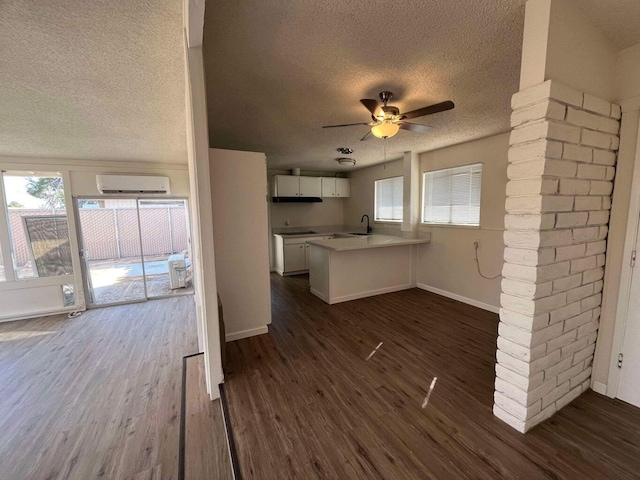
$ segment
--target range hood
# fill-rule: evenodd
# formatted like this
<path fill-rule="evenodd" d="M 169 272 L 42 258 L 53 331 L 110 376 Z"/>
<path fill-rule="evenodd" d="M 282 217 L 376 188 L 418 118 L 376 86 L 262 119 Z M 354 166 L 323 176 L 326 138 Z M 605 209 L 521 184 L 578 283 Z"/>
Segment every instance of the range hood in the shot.
<path fill-rule="evenodd" d="M 314 203 L 323 202 L 323 199 L 320 197 L 312 197 L 296 196 L 292 197 L 288 196 L 281 196 L 277 197 L 273 197 L 272 200 L 275 203 Z"/>

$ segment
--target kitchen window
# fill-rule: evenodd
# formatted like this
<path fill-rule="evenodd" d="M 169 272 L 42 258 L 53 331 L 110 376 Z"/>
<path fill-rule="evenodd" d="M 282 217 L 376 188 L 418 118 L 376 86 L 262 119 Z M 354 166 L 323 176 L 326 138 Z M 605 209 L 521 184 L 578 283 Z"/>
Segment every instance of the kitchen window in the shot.
<path fill-rule="evenodd" d="M 480 216 L 481 185 L 482 175 L 482 164 L 468 165 L 423 173 L 422 219 L 423 223 L 479 226 Z"/>
<path fill-rule="evenodd" d="M 378 222 L 402 222 L 403 218 L 403 177 L 399 176 L 375 181 L 375 204 L 374 219 Z"/>

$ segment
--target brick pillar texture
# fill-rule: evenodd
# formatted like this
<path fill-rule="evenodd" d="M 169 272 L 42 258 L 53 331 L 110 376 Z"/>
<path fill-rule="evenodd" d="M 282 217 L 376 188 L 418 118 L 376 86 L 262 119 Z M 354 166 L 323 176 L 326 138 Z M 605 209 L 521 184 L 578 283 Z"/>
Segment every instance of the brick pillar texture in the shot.
<path fill-rule="evenodd" d="M 599 321 L 609 215 L 619 137 L 620 106 L 550 80 L 517 93 L 512 98 L 511 134 L 510 141 L 504 241 L 505 245 L 494 401 L 494 414 L 517 430 L 524 432 L 552 415 L 589 388 L 592 363 Z"/>

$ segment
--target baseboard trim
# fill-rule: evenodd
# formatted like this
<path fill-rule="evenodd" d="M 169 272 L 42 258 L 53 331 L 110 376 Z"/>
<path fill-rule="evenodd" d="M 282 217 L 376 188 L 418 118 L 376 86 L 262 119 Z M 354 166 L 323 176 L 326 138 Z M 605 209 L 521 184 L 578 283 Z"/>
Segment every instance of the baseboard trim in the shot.
<path fill-rule="evenodd" d="M 593 391 L 599 394 L 607 396 L 607 385 L 603 383 L 595 381 L 593 381 L 591 387 Z"/>
<path fill-rule="evenodd" d="M 250 337 L 264 334 L 268 333 L 268 326 L 257 327 L 257 328 L 240 331 L 226 334 L 225 337 L 226 342 L 230 342 Z"/>
<path fill-rule="evenodd" d="M 73 306 L 75 307 L 68 307 L 61 309 L 43 311 L 38 313 L 20 314 L 15 316 L 1 317 L 0 319 L 0 323 L 31 319 L 40 317 L 60 315 L 69 313 L 77 310 L 83 312 L 84 312 L 88 309 Z"/>
<path fill-rule="evenodd" d="M 330 303 L 333 304 L 374 296 L 389 293 L 410 289 L 412 285 L 406 284 L 402 285 L 387 287 L 380 289 L 348 295 L 343 296 L 334 298 Z"/>
<path fill-rule="evenodd" d="M 417 288 L 449 298 L 472 306 L 498 314 L 501 307 L 498 307 L 482 302 L 450 292 L 427 285 L 426 284 L 418 283 Z"/>
<path fill-rule="evenodd" d="M 311 293 L 327 303 L 330 303 L 328 298 L 317 290 L 311 287 L 310 290 Z"/>
<path fill-rule="evenodd" d="M 221 405 L 227 438 L 227 444 L 231 460 L 231 464 L 233 472 L 233 480 L 242 480 L 242 477 L 239 465 L 235 441 L 228 408 L 228 401 L 226 395 L 224 384 L 219 384 Z"/>

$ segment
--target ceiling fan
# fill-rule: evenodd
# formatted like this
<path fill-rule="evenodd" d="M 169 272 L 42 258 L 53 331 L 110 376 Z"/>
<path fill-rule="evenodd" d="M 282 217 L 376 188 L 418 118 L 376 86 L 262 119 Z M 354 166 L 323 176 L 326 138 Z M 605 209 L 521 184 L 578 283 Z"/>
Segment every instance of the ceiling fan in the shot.
<path fill-rule="evenodd" d="M 384 91 L 378 95 L 383 105 L 379 105 L 378 101 L 373 99 L 361 99 L 360 101 L 371 114 L 372 122 L 367 122 L 324 126 L 321 128 L 332 128 L 359 125 L 367 125 L 373 127 L 361 140 L 365 140 L 372 134 L 379 138 L 388 138 L 393 136 L 398 133 L 399 129 L 408 130 L 417 133 L 425 133 L 432 128 L 425 125 L 406 122 L 406 120 L 433 114 L 448 110 L 453 109 L 455 105 L 452 101 L 446 101 L 418 109 L 403 113 L 396 107 L 387 104 L 393 96 L 392 92 Z"/>

